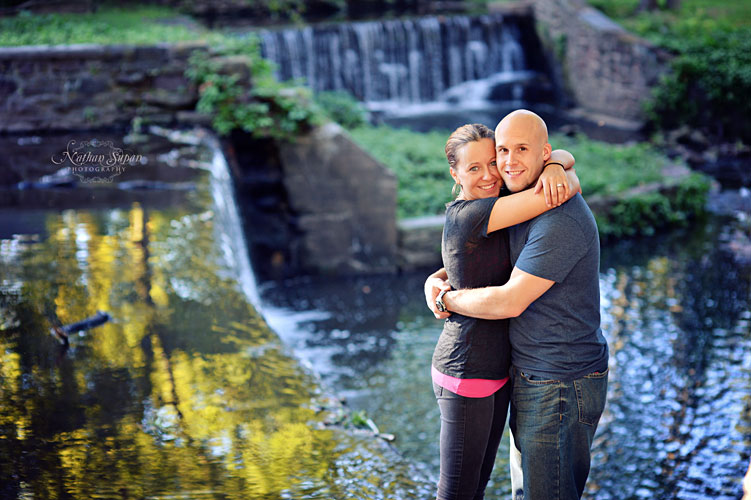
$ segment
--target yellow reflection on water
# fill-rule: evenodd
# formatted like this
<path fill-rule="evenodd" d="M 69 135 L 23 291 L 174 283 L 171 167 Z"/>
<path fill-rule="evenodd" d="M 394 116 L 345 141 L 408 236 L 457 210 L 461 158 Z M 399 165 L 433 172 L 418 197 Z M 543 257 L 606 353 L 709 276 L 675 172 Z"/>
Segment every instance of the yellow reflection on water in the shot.
<path fill-rule="evenodd" d="M 21 322 L 0 335 L 0 473 L 10 495 L 38 498 L 143 498 L 188 492 L 189 498 L 269 498 L 324 483 L 334 460 L 335 443 L 329 431 L 316 427 L 317 416 L 306 406 L 317 389 L 312 378 L 300 369 L 218 262 L 211 217 L 174 211 L 153 211 L 134 204 L 126 213 L 73 211 L 47 216 L 49 239 L 26 247 L 7 269 L 11 281 L 22 284 L 20 295 L 3 298 Z M 53 321 L 67 324 L 95 314 L 97 310 L 108 311 L 113 321 L 71 337 L 69 350 L 64 351 L 47 331 Z"/>

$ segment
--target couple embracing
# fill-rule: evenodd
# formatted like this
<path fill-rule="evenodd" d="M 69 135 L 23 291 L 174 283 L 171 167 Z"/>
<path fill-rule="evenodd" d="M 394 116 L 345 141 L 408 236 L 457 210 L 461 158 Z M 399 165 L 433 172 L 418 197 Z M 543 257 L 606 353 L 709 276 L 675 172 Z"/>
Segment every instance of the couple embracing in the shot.
<path fill-rule="evenodd" d="M 599 237 L 594 219 L 581 194 L 571 155 L 563 150 L 552 151 L 544 121 L 531 111 L 517 110 L 504 117 L 493 132 L 481 124 L 466 125 L 453 132 L 446 143 L 446 154 L 459 194 L 447 207 L 442 246 L 444 268 L 431 275 L 425 283 L 426 301 L 436 316 L 446 320 L 432 359 L 433 386 L 441 414 L 440 449 L 441 459 L 438 499 L 482 499 L 490 476 L 510 405 L 512 491 L 515 499 L 536 500 L 580 499 L 589 471 L 592 440 L 605 404 L 608 372 L 608 348 L 600 329 L 599 292 Z"/>

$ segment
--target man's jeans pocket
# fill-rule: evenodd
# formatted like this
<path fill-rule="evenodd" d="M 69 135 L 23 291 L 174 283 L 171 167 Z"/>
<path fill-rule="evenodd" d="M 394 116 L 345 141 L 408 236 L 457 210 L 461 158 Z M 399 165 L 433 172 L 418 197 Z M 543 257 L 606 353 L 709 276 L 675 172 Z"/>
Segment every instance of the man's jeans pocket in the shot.
<path fill-rule="evenodd" d="M 574 381 L 574 385 L 579 413 L 579 422 L 588 425 L 597 425 L 604 409 L 607 393 L 608 368 L 603 372 L 594 372 Z"/>
<path fill-rule="evenodd" d="M 529 374 L 525 372 L 519 372 L 522 378 L 531 383 L 537 385 L 555 384 L 561 382 L 558 380 L 546 378 L 540 376 Z"/>

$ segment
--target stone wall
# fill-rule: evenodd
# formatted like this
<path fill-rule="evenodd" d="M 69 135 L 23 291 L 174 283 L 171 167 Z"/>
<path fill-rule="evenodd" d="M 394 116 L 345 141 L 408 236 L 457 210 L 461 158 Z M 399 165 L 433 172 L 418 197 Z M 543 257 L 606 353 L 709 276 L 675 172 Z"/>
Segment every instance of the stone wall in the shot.
<path fill-rule="evenodd" d="M 226 140 L 225 153 L 235 175 L 240 207 L 244 215 L 246 238 L 260 279 L 277 279 L 299 274 L 347 274 L 393 272 L 397 269 L 396 179 L 394 174 L 357 146 L 339 125 L 330 122 L 291 144 L 255 139 L 247 133 L 236 131 Z"/>
<path fill-rule="evenodd" d="M 538 34 L 558 62 L 559 77 L 578 108 L 584 113 L 592 116 L 596 120 L 622 122 L 634 121 L 639 122 L 643 120 L 643 103 L 649 97 L 651 88 L 665 70 L 669 55 L 659 50 L 646 41 L 631 34 L 599 11 L 587 5 L 586 0 L 530 0 L 538 26 Z"/>
<path fill-rule="evenodd" d="M 197 90 L 184 76 L 188 57 L 193 50 L 207 50 L 203 44 L 163 44 L 151 46 L 91 45 L 0 47 L 0 132 L 58 131 L 128 127 L 135 116 L 143 117 L 153 123 L 169 124 L 181 119 L 190 120 L 197 99 Z"/>

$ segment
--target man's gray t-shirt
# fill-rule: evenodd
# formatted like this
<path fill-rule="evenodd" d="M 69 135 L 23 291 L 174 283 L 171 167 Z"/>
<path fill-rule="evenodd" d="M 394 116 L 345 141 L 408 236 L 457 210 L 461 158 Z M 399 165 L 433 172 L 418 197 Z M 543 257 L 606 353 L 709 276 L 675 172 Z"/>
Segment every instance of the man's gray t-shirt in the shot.
<path fill-rule="evenodd" d="M 608 348 L 600 328 L 599 261 L 600 257 L 599 238 L 595 220 L 584 199 L 578 194 L 568 202 L 529 221 L 510 228 L 509 232 L 512 265 L 535 276 L 555 281 L 552 287 L 533 303 L 518 317 L 510 320 L 510 337 L 512 348 L 512 364 L 521 371 L 547 378 L 570 381 L 596 371 L 604 371 L 608 364 Z"/>

